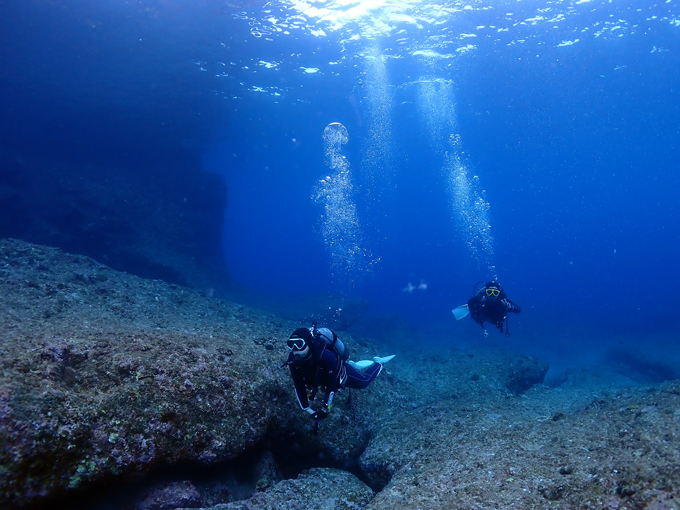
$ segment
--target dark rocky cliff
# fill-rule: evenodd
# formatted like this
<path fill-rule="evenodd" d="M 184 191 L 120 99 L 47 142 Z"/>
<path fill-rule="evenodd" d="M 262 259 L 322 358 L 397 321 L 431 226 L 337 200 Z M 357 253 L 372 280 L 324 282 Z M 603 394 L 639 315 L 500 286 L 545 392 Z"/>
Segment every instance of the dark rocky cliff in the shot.
<path fill-rule="evenodd" d="M 222 226 L 226 200 L 226 185 L 221 177 L 204 172 L 190 163 L 183 162 L 146 164 L 62 162 L 53 158 L 33 158 L 0 151 L 0 237 L 9 237 L 60 248 L 68 252 L 86 255 L 115 269 L 140 276 L 188 286 L 210 293 L 223 287 L 228 279 L 222 256 Z"/>

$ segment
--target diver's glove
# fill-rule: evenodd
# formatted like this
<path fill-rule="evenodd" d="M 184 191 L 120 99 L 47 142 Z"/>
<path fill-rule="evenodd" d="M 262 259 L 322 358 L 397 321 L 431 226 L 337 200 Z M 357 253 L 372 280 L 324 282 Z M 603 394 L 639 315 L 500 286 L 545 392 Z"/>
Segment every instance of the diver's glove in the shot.
<path fill-rule="evenodd" d="M 514 312 L 512 313 L 520 313 L 521 311 L 520 307 L 519 307 L 516 305 L 514 305 L 514 307 L 512 311 Z"/>

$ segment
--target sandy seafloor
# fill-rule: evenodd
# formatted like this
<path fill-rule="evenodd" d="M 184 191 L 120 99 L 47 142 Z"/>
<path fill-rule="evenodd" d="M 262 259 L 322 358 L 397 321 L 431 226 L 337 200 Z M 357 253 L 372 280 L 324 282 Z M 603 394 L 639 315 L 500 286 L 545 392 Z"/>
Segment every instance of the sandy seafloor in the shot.
<path fill-rule="evenodd" d="M 548 369 L 543 361 L 499 351 L 428 350 L 421 345 L 399 353 L 367 391 L 343 393 L 316 437 L 307 416 L 298 407 L 287 370 L 279 368 L 287 355 L 284 339 L 302 322 L 240 304 L 206 297 L 193 290 L 116 272 L 88 258 L 13 240 L 0 240 L 0 508 L 170 509 L 175 508 L 272 509 L 424 509 L 549 508 L 680 509 L 680 381 L 642 386 L 616 374 L 583 370 L 568 372 L 565 382 L 555 388 L 532 383 Z M 373 340 L 338 332 L 357 358 L 385 354 Z"/>

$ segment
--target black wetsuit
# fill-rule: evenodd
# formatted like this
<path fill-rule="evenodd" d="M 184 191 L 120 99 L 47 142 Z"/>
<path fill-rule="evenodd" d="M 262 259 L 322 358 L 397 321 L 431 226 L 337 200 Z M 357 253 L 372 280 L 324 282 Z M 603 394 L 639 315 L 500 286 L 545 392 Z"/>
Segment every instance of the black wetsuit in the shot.
<path fill-rule="evenodd" d="M 346 364 L 330 349 L 325 344 L 314 346 L 311 356 L 305 360 L 296 360 L 292 352 L 289 356 L 288 361 L 298 401 L 303 410 L 308 410 L 311 398 L 313 402 L 318 386 L 324 387 L 326 392 L 323 401 L 323 406 L 328 409 L 332 404 L 334 396 L 337 391 L 346 387 L 356 389 L 364 389 L 376 378 L 382 368 L 381 364 L 377 363 L 367 368 L 363 373 Z M 306 391 L 310 389 L 310 397 Z"/>
<path fill-rule="evenodd" d="M 519 307 L 510 301 L 503 292 L 495 299 L 491 299 L 484 295 L 481 296 L 481 299 L 474 297 L 468 301 L 468 308 L 474 321 L 482 326 L 485 321 L 493 324 L 503 333 L 503 326 L 508 312 L 520 313 Z"/>

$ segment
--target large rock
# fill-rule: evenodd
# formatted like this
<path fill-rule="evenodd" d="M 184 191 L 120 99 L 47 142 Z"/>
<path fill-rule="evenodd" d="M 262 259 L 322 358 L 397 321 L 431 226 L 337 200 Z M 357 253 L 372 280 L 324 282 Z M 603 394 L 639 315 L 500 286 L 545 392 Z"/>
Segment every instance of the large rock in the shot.
<path fill-rule="evenodd" d="M 636 508 L 675 509 L 680 492 L 678 413 L 680 406 L 680 383 L 667 383 L 657 388 L 616 388 L 605 378 L 569 381 L 558 389 L 535 385 L 518 398 L 504 388 L 495 392 L 483 373 L 476 381 L 480 386 L 468 392 L 461 392 L 455 376 L 447 379 L 452 389 L 451 396 L 409 410 L 387 421 L 362 456 L 360 464 L 371 483 L 384 487 L 366 508 L 442 510 L 452 508 L 476 509 L 495 508 Z M 496 379 L 501 385 L 504 376 Z"/>
<path fill-rule="evenodd" d="M 10 240 L 0 240 L 0 453 L 2 506 L 21 506 L 37 498 L 68 492 L 114 475 L 124 477 L 177 463 L 215 464 L 235 458 L 264 440 L 285 451 L 303 450 L 311 458 L 325 457 L 329 464 L 354 463 L 366 445 L 368 434 L 362 417 L 341 409 L 323 425 L 324 433 L 310 436 L 311 424 L 295 403 L 288 371 L 279 368 L 288 353 L 284 340 L 299 325 L 229 302 L 205 298 L 193 290 L 118 273 L 86 257 L 66 254 L 58 250 Z"/>
<path fill-rule="evenodd" d="M 281 481 L 269 489 L 246 500 L 224 504 L 220 504 L 200 510 L 258 510 L 262 509 L 275 510 L 353 510 L 362 508 L 373 499 L 374 494 L 370 488 L 348 472 L 335 469 L 325 469 L 315 468 L 303 472 L 295 479 Z"/>
<path fill-rule="evenodd" d="M 572 371 L 557 389 L 538 384 L 546 367 L 540 361 L 508 353 L 430 350 L 399 352 L 367 390 L 340 393 L 332 412 L 315 437 L 309 417 L 298 409 L 287 370 L 278 368 L 287 355 L 284 339 L 300 324 L 230 302 L 207 298 L 190 289 L 118 273 L 86 257 L 12 240 L 0 240 L 0 491 L 2 508 L 21 508 L 40 501 L 63 508 L 67 495 L 114 480 L 117 489 L 127 480 L 173 466 L 228 466 L 234 472 L 252 472 L 242 487 L 198 483 L 184 472 L 138 501 L 156 506 L 223 502 L 234 508 L 288 508 L 303 505 L 307 494 L 326 488 L 331 509 L 366 505 L 366 509 L 527 508 L 674 508 L 680 496 L 678 436 L 679 383 L 673 382 L 651 387 L 621 387 L 619 379 Z M 358 359 L 387 354 L 363 337 L 361 343 L 342 331 L 338 333 Z"/>
<path fill-rule="evenodd" d="M 188 507 L 195 508 L 201 506 L 202 500 L 200 495 L 194 486 L 188 481 L 182 481 L 180 482 L 172 482 L 154 489 L 141 503 L 137 505 L 136 510 L 172 510 L 182 507 Z"/>

